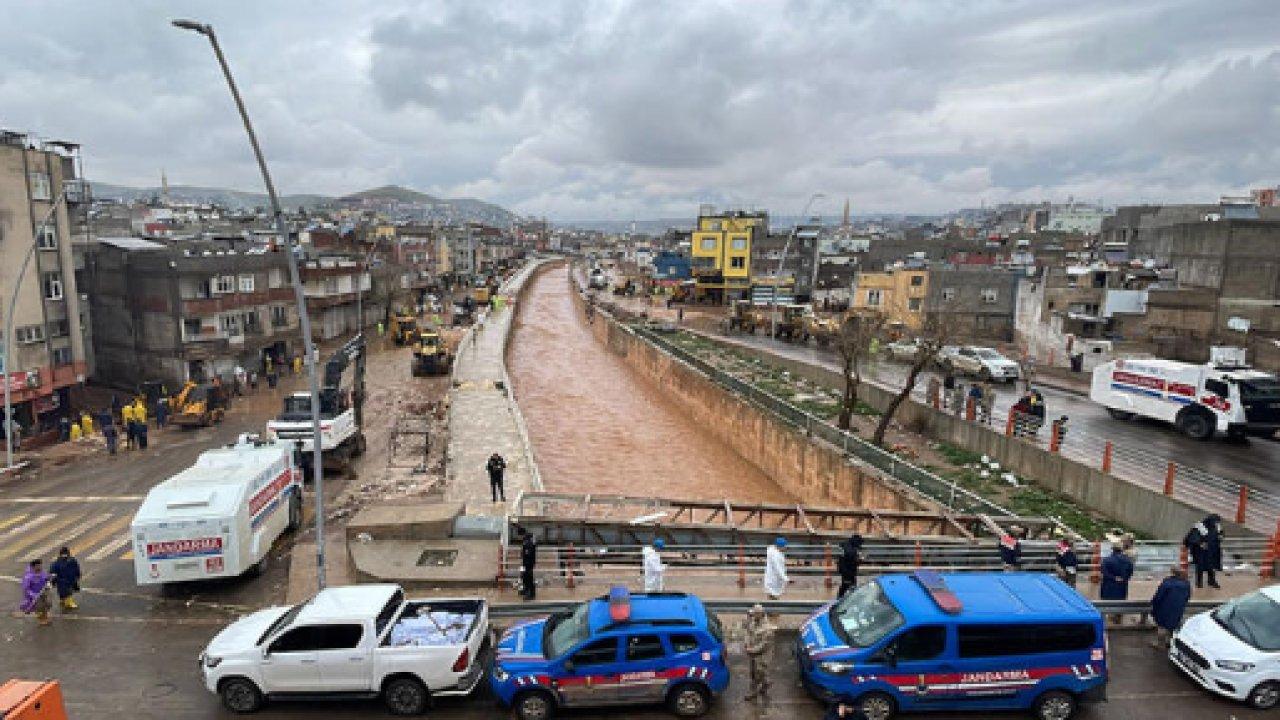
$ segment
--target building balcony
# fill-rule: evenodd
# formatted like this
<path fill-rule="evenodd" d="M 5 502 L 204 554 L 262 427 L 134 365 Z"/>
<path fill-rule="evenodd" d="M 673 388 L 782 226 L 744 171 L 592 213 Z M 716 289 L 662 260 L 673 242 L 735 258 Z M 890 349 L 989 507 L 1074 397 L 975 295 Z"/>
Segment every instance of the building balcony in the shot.
<path fill-rule="evenodd" d="M 238 293 L 212 296 L 207 298 L 184 298 L 181 305 L 183 317 L 204 316 L 232 310 L 279 302 L 286 302 L 293 299 L 293 289 L 287 288 L 274 288 L 264 291 L 249 293 Z"/>

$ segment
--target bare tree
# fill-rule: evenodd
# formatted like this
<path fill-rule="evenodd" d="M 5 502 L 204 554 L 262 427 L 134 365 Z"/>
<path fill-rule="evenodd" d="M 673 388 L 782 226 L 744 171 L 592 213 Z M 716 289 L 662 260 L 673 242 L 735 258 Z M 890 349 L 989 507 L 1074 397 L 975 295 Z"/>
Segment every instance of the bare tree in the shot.
<path fill-rule="evenodd" d="M 920 374 L 936 359 L 940 351 L 950 340 L 952 328 L 945 315 L 936 311 L 926 312 L 916 338 L 917 346 L 904 385 L 885 410 L 875 430 L 872 441 L 878 445 L 882 445 L 889 425 L 901 405 L 914 391 Z"/>
<path fill-rule="evenodd" d="M 842 429 L 848 431 L 859 400 L 858 391 L 862 381 L 862 369 L 871 354 L 871 346 L 883 335 L 886 319 L 882 313 L 873 310 L 855 309 L 844 319 L 835 337 L 835 348 L 842 360 L 843 394 L 837 424 Z"/>

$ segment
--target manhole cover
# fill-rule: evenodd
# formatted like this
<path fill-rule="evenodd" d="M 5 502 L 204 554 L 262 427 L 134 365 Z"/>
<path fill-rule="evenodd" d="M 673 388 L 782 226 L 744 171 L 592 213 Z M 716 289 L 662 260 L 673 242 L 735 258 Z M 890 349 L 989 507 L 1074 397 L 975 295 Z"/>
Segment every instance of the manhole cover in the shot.
<path fill-rule="evenodd" d="M 420 566 L 445 567 L 454 565 L 457 555 L 457 551 L 452 549 L 427 549 L 422 552 L 419 557 L 416 564 Z"/>

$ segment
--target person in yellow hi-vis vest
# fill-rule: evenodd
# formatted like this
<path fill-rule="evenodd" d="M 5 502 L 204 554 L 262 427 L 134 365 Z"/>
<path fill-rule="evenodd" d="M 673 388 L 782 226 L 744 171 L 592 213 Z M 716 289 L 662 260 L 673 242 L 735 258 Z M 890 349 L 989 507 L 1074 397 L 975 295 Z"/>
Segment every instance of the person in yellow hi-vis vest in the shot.
<path fill-rule="evenodd" d="M 86 412 L 82 414 L 80 423 L 84 435 L 91 435 L 94 431 L 94 427 L 92 415 Z"/>
<path fill-rule="evenodd" d="M 80 440 L 82 436 L 81 426 L 75 422 L 70 425 L 69 438 L 72 442 Z"/>
<path fill-rule="evenodd" d="M 132 431 L 134 416 L 134 406 L 131 404 L 122 406 L 121 411 L 122 425 L 126 430 L 126 449 L 132 449 L 134 445 L 134 435 Z"/>
<path fill-rule="evenodd" d="M 300 375 L 302 371 L 303 363 L 302 357 L 300 355 L 294 357 L 292 362 L 293 374 L 296 375 Z"/>
<path fill-rule="evenodd" d="M 146 408 L 142 400 L 139 399 L 135 401 L 133 408 L 133 419 L 139 423 L 145 424 L 147 419 L 147 413 Z"/>

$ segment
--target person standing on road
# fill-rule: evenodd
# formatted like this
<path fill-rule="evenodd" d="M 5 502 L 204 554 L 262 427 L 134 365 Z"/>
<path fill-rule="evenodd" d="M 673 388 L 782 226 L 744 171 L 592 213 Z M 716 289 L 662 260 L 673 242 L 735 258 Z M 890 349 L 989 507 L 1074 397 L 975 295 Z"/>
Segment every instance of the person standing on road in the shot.
<path fill-rule="evenodd" d="M 963 417 L 966 396 L 965 387 L 962 383 L 957 382 L 951 392 L 951 396 L 950 400 L 952 413 L 957 417 Z"/>
<path fill-rule="evenodd" d="M 996 398 L 996 392 L 991 382 L 984 382 L 981 390 L 980 411 L 980 415 L 983 422 L 988 425 L 992 424 L 994 409 Z"/>
<path fill-rule="evenodd" d="M 1103 600 L 1126 600 L 1129 587 L 1129 583 L 1134 571 L 1134 562 L 1117 542 L 1112 548 L 1111 554 L 1102 561 L 1100 570 L 1101 574 L 1101 582 L 1099 590 L 1099 597 Z M 1120 624 L 1122 617 L 1118 614 L 1111 614 L 1110 618 L 1113 624 Z"/>
<path fill-rule="evenodd" d="M 536 581 L 534 575 L 537 556 L 537 546 L 536 541 L 532 534 L 522 527 L 518 530 L 521 538 L 521 573 L 520 578 L 522 598 L 527 601 L 532 601 L 536 596 Z"/>
<path fill-rule="evenodd" d="M 778 600 L 784 592 L 789 580 L 786 570 L 786 559 L 783 551 L 787 544 L 786 538 L 778 537 L 773 544 L 767 548 L 766 553 L 764 579 L 763 583 L 766 594 L 770 600 Z"/>
<path fill-rule="evenodd" d="M 303 361 L 301 355 L 295 355 L 292 361 L 292 366 L 293 374 L 297 376 L 301 375 L 302 371 Z"/>
<path fill-rule="evenodd" d="M 1191 528 L 1184 538 L 1184 544 L 1195 567 L 1196 576 L 1195 585 L 1198 589 L 1203 587 L 1206 573 L 1210 588 L 1219 588 L 1216 578 L 1215 572 L 1222 569 L 1221 539 L 1222 535 L 1220 515 L 1212 514 Z"/>
<path fill-rule="evenodd" d="M 1058 543 L 1055 561 L 1057 576 L 1070 586 L 1075 587 L 1077 582 L 1078 572 L 1078 559 L 1071 544 L 1068 540 L 1062 539 Z"/>
<path fill-rule="evenodd" d="M 162 397 L 157 401 L 156 412 L 156 416 L 157 428 L 164 428 L 167 423 L 169 411 L 169 399 L 166 397 Z"/>
<path fill-rule="evenodd" d="M 968 401 L 973 403 L 974 420 L 980 420 L 981 408 L 983 403 L 984 389 L 983 384 L 976 382 L 971 384 L 968 393 Z M 966 404 L 965 416 L 968 417 L 968 408 Z"/>
<path fill-rule="evenodd" d="M 666 567 L 661 560 L 660 553 L 666 545 L 663 539 L 657 537 L 651 545 L 644 546 L 642 550 L 642 560 L 644 580 L 644 589 L 646 593 L 659 593 L 664 591 L 664 576 Z"/>
<path fill-rule="evenodd" d="M 35 559 L 30 562 L 22 580 L 23 600 L 18 608 L 25 614 L 35 614 L 38 625 L 45 626 L 50 624 L 49 614 L 52 604 L 50 594 L 50 583 L 52 576 L 43 570 L 43 565 L 41 559 Z"/>
<path fill-rule="evenodd" d="M 124 405 L 120 411 L 121 422 L 124 427 L 126 438 L 126 449 L 132 449 L 134 445 L 133 405 Z"/>
<path fill-rule="evenodd" d="M 1158 587 L 1151 600 L 1152 616 L 1156 624 L 1156 637 L 1150 645 L 1158 649 L 1167 650 L 1173 633 L 1179 628 L 1192 592 L 1186 571 L 1177 563 L 1169 568 L 1169 576 L 1164 579 Z"/>
<path fill-rule="evenodd" d="M 1022 567 L 1022 545 L 1021 540 L 1025 538 L 1027 534 L 1026 528 L 1015 525 L 1010 527 L 1009 532 L 1000 538 L 999 547 L 999 553 L 1004 571 L 1009 572 L 1021 571 Z"/>
<path fill-rule="evenodd" d="M 491 455 L 486 464 L 486 468 L 489 478 L 492 501 L 496 503 L 500 499 L 505 503 L 504 478 L 504 472 L 507 465 L 504 458 L 496 452 Z"/>
<path fill-rule="evenodd" d="M 111 456 L 115 456 L 117 452 L 118 438 L 118 432 L 113 419 L 108 416 L 103 420 L 102 427 L 102 431 L 108 452 Z"/>
<path fill-rule="evenodd" d="M 941 398 L 942 388 L 941 382 L 937 379 L 939 378 L 930 376 L 926 388 L 926 394 L 927 404 L 931 407 L 937 409 L 941 408 L 942 396 Z"/>
<path fill-rule="evenodd" d="M 770 673 L 770 661 L 773 649 L 774 627 L 769 623 L 762 605 L 756 604 L 749 609 L 743 632 L 743 649 L 749 659 L 749 693 L 744 697 L 747 701 L 767 698 L 771 682 Z"/>
<path fill-rule="evenodd" d="M 860 564 L 862 559 L 861 550 L 863 543 L 863 538 L 859 533 L 854 533 L 845 541 L 841 545 L 842 553 L 836 566 L 841 578 L 841 583 L 839 587 L 837 597 L 841 597 L 848 592 L 856 588 Z"/>
<path fill-rule="evenodd" d="M 64 546 L 60 550 L 50 569 L 53 576 L 53 580 L 63 611 L 74 611 L 79 607 L 72 596 L 80 590 L 81 569 L 76 558 L 72 556 L 68 547 Z"/>
<path fill-rule="evenodd" d="M 148 445 L 148 426 L 145 422 L 135 421 L 135 427 L 134 431 L 138 449 L 143 450 L 147 449 Z"/>

